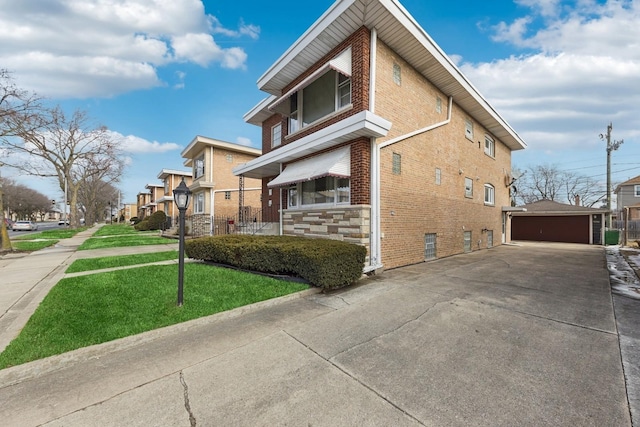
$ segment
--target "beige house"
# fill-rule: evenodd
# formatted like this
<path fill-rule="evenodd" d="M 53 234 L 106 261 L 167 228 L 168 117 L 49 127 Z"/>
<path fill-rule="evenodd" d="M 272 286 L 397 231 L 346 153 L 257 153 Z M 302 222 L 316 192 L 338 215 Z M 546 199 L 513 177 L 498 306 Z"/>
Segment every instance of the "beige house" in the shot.
<path fill-rule="evenodd" d="M 185 159 L 184 165 L 192 168 L 192 181 L 189 187 L 192 192 L 193 233 L 198 234 L 216 234 L 225 232 L 229 225 L 238 226 L 239 222 L 246 221 L 261 205 L 261 180 L 250 178 L 244 180 L 243 192 L 240 192 L 239 178 L 232 173 L 233 168 L 251 161 L 255 159 L 261 154 L 260 150 L 240 145 L 201 136 L 196 136 L 182 152 L 181 156 Z"/>
<path fill-rule="evenodd" d="M 163 194 L 161 198 L 157 200 L 157 203 L 162 205 L 162 209 L 168 217 L 174 218 L 178 216 L 179 211 L 174 202 L 173 191 L 181 182 L 183 178 L 188 187 L 192 184 L 192 171 L 184 171 L 169 169 L 164 169 L 158 174 L 158 178 L 163 182 Z M 186 212 L 187 215 L 191 215 L 192 207 L 190 206 Z"/>
<path fill-rule="evenodd" d="M 145 217 L 150 215 L 159 210 L 164 212 L 164 204 L 162 203 L 158 204 L 158 202 L 164 195 L 164 185 L 160 184 L 152 184 L 150 183 L 145 186 L 149 193 L 148 203 L 142 207 L 145 209 Z"/>
<path fill-rule="evenodd" d="M 245 115 L 246 122 L 262 127 L 262 156 L 233 169 L 238 176 L 262 180 L 264 208 L 270 204 L 280 209 L 279 223 L 283 234 L 335 239 L 362 244 L 369 250 L 365 272 L 396 267 L 460 253 L 489 248 L 509 240 L 511 151 L 525 148 L 526 144 L 462 73 L 426 32 L 396 0 L 338 0 L 258 79 L 258 88 L 270 95 Z"/>
<path fill-rule="evenodd" d="M 138 211 L 137 204 L 131 203 L 125 203 L 124 202 L 123 207 L 120 211 L 118 216 L 118 220 L 123 217 L 125 222 L 129 222 L 131 219 L 138 216 Z"/>
<path fill-rule="evenodd" d="M 137 215 L 140 220 L 148 216 L 147 207 L 150 202 L 151 198 L 151 193 L 147 191 L 145 192 L 139 192 L 137 195 L 137 200 L 136 205 L 137 211 Z"/>

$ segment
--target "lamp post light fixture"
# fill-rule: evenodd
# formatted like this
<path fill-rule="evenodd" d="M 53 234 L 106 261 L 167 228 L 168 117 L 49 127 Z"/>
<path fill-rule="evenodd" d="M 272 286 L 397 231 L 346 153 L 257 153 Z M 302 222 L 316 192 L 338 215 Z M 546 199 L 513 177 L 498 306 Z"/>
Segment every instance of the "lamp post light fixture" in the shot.
<path fill-rule="evenodd" d="M 185 212 L 189 206 L 191 196 L 191 192 L 185 182 L 183 177 L 179 185 L 173 191 L 174 201 L 179 211 L 179 256 L 178 287 L 177 306 L 183 306 L 183 292 L 184 270 L 184 243 L 185 235 L 184 231 L 185 227 Z"/>

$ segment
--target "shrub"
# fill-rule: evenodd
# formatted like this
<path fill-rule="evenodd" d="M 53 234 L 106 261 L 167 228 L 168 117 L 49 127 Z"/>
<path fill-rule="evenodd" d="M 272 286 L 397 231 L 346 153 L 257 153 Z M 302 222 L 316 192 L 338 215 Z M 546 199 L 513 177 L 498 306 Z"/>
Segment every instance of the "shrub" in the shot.
<path fill-rule="evenodd" d="M 293 275 L 303 278 L 313 285 L 327 289 L 334 289 L 350 285 L 361 277 L 367 250 L 363 246 L 327 239 L 314 239 L 291 236 L 266 236 L 226 235 L 224 236 L 205 237 L 185 242 L 185 251 L 190 258 L 228 265 L 247 270 L 275 274 Z"/>
<path fill-rule="evenodd" d="M 156 211 L 151 215 L 135 225 L 134 228 L 139 231 L 158 230 L 164 227 L 166 220 L 166 214 L 162 211 Z"/>
<path fill-rule="evenodd" d="M 139 231 L 148 231 L 149 229 L 149 221 L 146 219 L 143 220 L 139 222 L 134 225 L 134 228 Z"/>

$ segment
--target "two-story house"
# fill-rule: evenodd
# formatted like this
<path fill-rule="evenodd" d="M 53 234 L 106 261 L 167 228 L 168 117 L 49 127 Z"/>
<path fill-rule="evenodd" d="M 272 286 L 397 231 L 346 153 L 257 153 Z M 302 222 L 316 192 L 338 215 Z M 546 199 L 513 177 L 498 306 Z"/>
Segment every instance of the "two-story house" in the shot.
<path fill-rule="evenodd" d="M 149 205 L 151 198 L 151 193 L 147 191 L 137 193 L 136 207 L 138 218 L 142 219 L 148 216 L 147 207 Z"/>
<path fill-rule="evenodd" d="M 619 184 L 615 189 L 614 192 L 616 196 L 616 216 L 618 220 L 640 220 L 640 176 L 637 176 Z"/>
<path fill-rule="evenodd" d="M 162 204 L 162 209 L 168 217 L 175 219 L 180 212 L 174 202 L 173 191 L 181 182 L 183 178 L 187 186 L 191 185 L 192 181 L 192 171 L 184 171 L 169 169 L 162 169 L 157 178 L 163 182 L 163 194 L 161 198 L 157 200 L 157 203 Z M 190 215 L 192 210 L 190 205 L 186 212 L 187 215 Z"/>
<path fill-rule="evenodd" d="M 442 50 L 397 0 L 338 0 L 258 79 L 258 88 L 271 95 L 245 114 L 245 121 L 262 128 L 262 156 L 233 169 L 236 175 L 262 180 L 262 205 L 272 204 L 280 209 L 279 223 L 283 234 L 344 240 L 366 246 L 369 254 L 365 271 L 396 267 L 493 246 L 509 240 L 511 151 L 526 148 L 525 142 L 475 88 Z"/>
<path fill-rule="evenodd" d="M 160 184 L 156 184 L 148 183 L 145 187 L 148 191 L 150 195 L 148 203 L 144 205 L 145 211 L 145 216 L 149 216 L 158 210 L 163 211 L 164 208 L 164 204 L 158 204 L 158 200 L 162 198 L 164 194 L 164 185 Z"/>
<path fill-rule="evenodd" d="M 192 232 L 197 235 L 225 233 L 229 231 L 229 226 L 237 227 L 240 222 L 248 221 L 255 211 L 260 210 L 261 186 L 261 180 L 250 178 L 244 180 L 243 191 L 240 193 L 240 179 L 232 173 L 233 168 L 256 159 L 261 154 L 260 150 L 253 148 L 201 136 L 196 136 L 182 152 L 181 156 L 185 159 L 184 165 L 192 168 L 192 181 L 188 188 L 192 191 Z"/>

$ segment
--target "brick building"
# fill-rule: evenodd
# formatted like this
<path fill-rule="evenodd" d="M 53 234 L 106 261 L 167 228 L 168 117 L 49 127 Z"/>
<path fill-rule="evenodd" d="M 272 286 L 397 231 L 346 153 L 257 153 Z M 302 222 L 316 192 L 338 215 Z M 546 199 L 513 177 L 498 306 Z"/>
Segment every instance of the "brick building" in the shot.
<path fill-rule="evenodd" d="M 337 239 L 362 244 L 368 248 L 366 271 L 397 267 L 422 261 L 490 247 L 509 240 L 511 151 L 525 148 L 526 144 L 476 89 L 403 7 L 396 0 L 338 0 L 258 79 L 258 87 L 271 95 L 245 114 L 245 120 L 262 128 L 262 156 L 234 169 L 235 174 L 262 180 L 262 203 L 280 208 L 280 221 L 282 233 Z"/>
<path fill-rule="evenodd" d="M 201 136 L 196 136 L 182 152 L 185 166 L 192 168 L 192 179 L 189 187 L 192 192 L 191 210 L 193 214 L 193 232 L 200 235 L 207 234 L 216 234 L 220 231 L 213 228 L 219 226 L 211 218 L 220 217 L 238 218 L 240 205 L 245 212 L 252 212 L 261 207 L 261 180 L 248 178 L 244 182 L 244 192 L 240 194 L 239 178 L 233 174 L 232 169 L 237 166 L 255 159 L 261 154 L 260 150 L 240 145 Z"/>
<path fill-rule="evenodd" d="M 162 209 L 168 217 L 173 218 L 177 217 L 180 212 L 174 202 L 173 191 L 181 182 L 184 179 L 186 185 L 189 186 L 192 182 L 192 171 L 184 171 L 169 169 L 162 169 L 158 175 L 158 179 L 163 182 L 163 194 L 161 198 L 157 200 L 157 204 L 162 204 Z M 187 216 L 191 214 L 191 206 L 189 206 L 186 212 Z"/>

